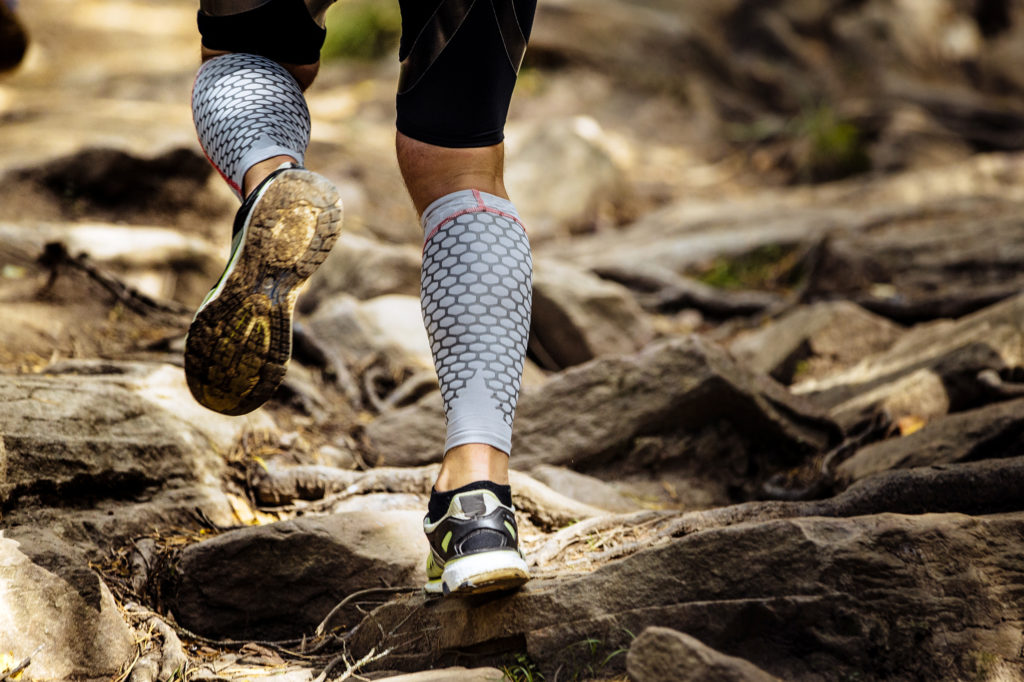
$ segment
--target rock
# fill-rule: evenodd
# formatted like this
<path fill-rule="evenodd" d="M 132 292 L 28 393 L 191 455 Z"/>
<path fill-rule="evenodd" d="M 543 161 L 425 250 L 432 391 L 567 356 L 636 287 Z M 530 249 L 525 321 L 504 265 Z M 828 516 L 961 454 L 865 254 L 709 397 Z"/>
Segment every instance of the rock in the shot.
<path fill-rule="evenodd" d="M 565 467 L 559 467 L 541 464 L 531 469 L 528 475 L 554 490 L 558 491 L 563 495 L 588 505 L 613 512 L 628 512 L 637 510 L 641 507 L 634 501 L 624 496 L 616 487 L 597 478 L 579 473 Z"/>
<path fill-rule="evenodd" d="M 377 353 L 385 358 L 391 368 L 433 369 L 433 364 L 429 342 L 424 326 L 419 297 L 407 295 L 386 295 L 362 302 L 343 293 L 321 303 L 308 322 L 308 329 L 331 354 L 355 363 L 367 355 Z"/>
<path fill-rule="evenodd" d="M 480 652 L 474 660 L 486 659 L 484 652 L 525 642 L 527 653 L 544 674 L 600 665 L 610 651 L 629 644 L 632 634 L 654 624 L 688 633 L 725 654 L 740 657 L 782 679 L 820 679 L 823 670 L 835 678 L 933 679 L 976 675 L 977 651 L 1012 678 L 1020 674 L 1019 650 L 1024 608 L 1013 596 L 1024 575 L 1018 556 L 1024 513 L 976 517 L 954 514 L 897 515 L 885 514 L 839 519 L 807 518 L 754 522 L 691 534 L 602 567 L 582 577 L 532 581 L 515 594 L 472 605 L 452 599 L 425 610 L 422 596 L 406 596 L 377 609 L 367 620 L 393 634 L 383 642 L 374 627 L 361 627 L 349 643 L 354 657 L 393 641 L 408 643 L 389 666 L 412 670 L 441 663 L 470 651 Z M 606 678 L 622 669 L 625 661 L 613 655 L 599 673 Z M 431 638 L 414 640 L 415 634 L 434 627 Z M 580 650 L 580 641 L 597 642 L 600 647 Z"/>
<path fill-rule="evenodd" d="M 440 461 L 444 453 L 445 437 L 445 418 L 441 393 L 433 393 L 426 396 L 413 405 L 383 414 L 368 424 L 365 429 L 368 451 L 367 461 L 375 466 L 420 466 Z"/>
<path fill-rule="evenodd" d="M 146 223 L 157 219 L 176 225 L 181 217 L 219 218 L 229 210 L 206 185 L 214 169 L 196 149 L 183 147 L 169 150 L 150 158 L 143 158 L 118 149 L 102 148 L 86 148 L 69 155 L 48 161 L 35 168 L 22 169 L 10 173 L 5 182 L 5 193 L 20 194 L 42 191 L 47 204 L 55 205 L 65 219 L 81 218 L 83 214 L 96 218 Z"/>
<path fill-rule="evenodd" d="M 730 290 L 711 286 L 695 279 L 684 277 L 664 268 L 634 263 L 614 266 L 604 265 L 595 272 L 602 278 L 617 282 L 634 291 L 638 301 L 645 310 L 661 313 L 676 313 L 682 311 L 697 312 L 710 318 L 719 319 L 759 314 L 784 304 L 779 295 L 768 292 L 752 290 Z"/>
<path fill-rule="evenodd" d="M 172 481 L 159 488 L 153 487 L 136 493 L 133 500 L 113 499 L 98 499 L 91 502 L 89 508 L 33 506 L 19 504 L 5 512 L 5 537 L 18 539 L 21 532 L 29 532 L 34 528 L 45 528 L 66 542 L 75 546 L 89 561 L 102 561 L 114 551 L 157 529 L 193 529 L 197 531 L 210 525 L 229 527 L 251 521 L 245 510 L 236 508 L 218 485 L 211 486 L 182 481 Z"/>
<path fill-rule="evenodd" d="M 1024 281 L 1015 274 L 1024 260 L 1024 241 L 1021 237 L 1021 202 L 1002 198 L 991 201 L 981 195 L 958 199 L 947 199 L 942 204 L 916 210 L 907 210 L 905 216 L 894 216 L 869 230 L 837 235 L 825 244 L 815 268 L 809 275 L 805 295 L 810 298 L 848 298 L 869 310 L 902 323 L 912 323 L 940 318 L 960 317 L 1017 294 Z"/>
<path fill-rule="evenodd" d="M 539 8 L 529 56 L 542 65 L 583 65 L 601 71 L 625 87 L 675 95 L 695 123 L 696 137 L 710 147 L 735 129 L 758 120 L 758 130 L 743 134 L 734 144 L 762 143 L 753 165 L 780 171 L 781 178 L 803 182 L 829 180 L 870 167 L 903 168 L 921 158 L 956 158 L 967 149 L 1017 149 L 1024 118 L 1020 106 L 1001 100 L 1008 88 L 1016 93 L 1021 78 L 1005 76 L 1007 59 L 1015 55 L 1012 46 L 1024 29 L 1021 21 L 1001 4 L 984 13 L 946 0 L 905 6 L 875 1 L 855 6 L 794 0 L 768 5 L 747 2 L 697 3 L 646 2 L 638 13 L 634 4 L 624 0 L 554 0 Z M 921 110 L 940 134 L 922 136 L 916 127 L 901 125 L 898 116 L 909 107 Z M 759 165 L 756 158 L 766 155 L 780 157 Z M 997 95 L 990 82 L 1004 83 Z M 962 70 L 964 63 L 973 65 L 970 75 Z M 825 53 L 818 49 L 825 41 L 831 46 Z M 934 153 L 921 155 L 925 143 Z M 893 157 L 906 148 L 906 157 Z"/>
<path fill-rule="evenodd" d="M 742 363 L 757 371 L 767 373 L 780 382 L 790 383 L 794 380 L 818 378 L 852 366 L 862 358 L 888 349 L 902 333 L 901 328 L 886 319 L 868 312 L 851 302 L 837 301 L 819 303 L 797 308 L 759 329 L 741 335 L 731 342 L 728 350 Z"/>
<path fill-rule="evenodd" d="M 864 447 L 838 466 L 836 473 L 837 482 L 842 486 L 882 471 L 1002 457 L 1024 453 L 1024 400 L 1014 400 L 946 416 L 906 436 L 893 438 Z"/>
<path fill-rule="evenodd" d="M 741 496 L 750 494 L 750 467 L 765 476 L 809 454 L 823 451 L 840 436 L 834 425 L 809 404 L 793 396 L 771 379 L 751 372 L 733 362 L 721 349 L 695 337 L 658 343 L 635 355 L 601 358 L 557 374 L 541 387 L 522 391 L 513 436 L 512 466 L 527 470 L 541 464 L 568 466 L 585 473 L 600 469 L 607 475 L 621 475 L 624 470 L 663 472 L 677 466 L 717 489 Z M 441 400 L 432 396 L 413 406 L 380 417 L 365 427 L 369 450 L 389 465 L 409 465 L 436 460 L 443 448 Z"/>
<path fill-rule="evenodd" d="M 733 363 L 721 349 L 696 337 L 658 343 L 635 355 L 596 360 L 555 376 L 542 388 L 524 393 L 517 415 L 517 427 L 513 446 L 518 466 L 529 468 L 537 464 L 570 465 L 579 470 L 626 454 L 638 437 L 656 434 L 696 432 L 720 420 L 742 425 L 747 434 L 758 439 L 758 449 L 764 456 L 775 447 L 790 453 L 811 452 L 823 447 L 838 435 L 832 426 L 809 406 L 791 398 L 780 385 L 754 374 Z"/>
<path fill-rule="evenodd" d="M 330 512 L 334 514 L 345 512 L 407 511 L 414 511 L 424 515 L 427 508 L 428 495 L 424 494 L 400 493 L 373 493 L 349 497 L 344 499 L 331 507 Z"/>
<path fill-rule="evenodd" d="M 949 413 L 981 406 L 991 400 L 991 391 L 977 376 L 984 370 L 999 370 L 1024 364 L 1024 333 L 1020 330 L 1019 321 L 1024 313 L 1024 296 L 1018 296 L 955 321 L 943 321 L 917 326 L 907 332 L 888 350 L 865 358 L 849 369 L 818 379 L 797 382 L 791 390 L 824 408 L 841 424 L 849 426 L 862 420 L 866 416 L 885 410 L 894 422 L 904 417 L 916 417 L 929 421 Z"/>
<path fill-rule="evenodd" d="M 667 628 L 651 626 L 646 628 L 630 646 L 626 666 L 631 682 L 660 682 L 666 680 L 681 682 L 771 682 L 779 680 L 743 659 L 725 655 L 705 645 L 698 640 L 684 633 Z"/>
<path fill-rule="evenodd" d="M 686 199 L 650 212 L 631 224 L 615 232 L 580 236 L 570 241 L 544 245 L 538 254 L 549 258 L 559 258 L 583 268 L 599 272 L 621 268 L 642 272 L 647 266 L 678 273 L 719 255 L 737 255 L 766 244 L 790 244 L 811 241 L 832 230 L 854 227 L 865 218 L 864 214 L 844 207 L 805 207 L 793 196 L 781 200 L 777 194 L 769 203 L 766 197 L 756 195 L 726 202 Z"/>
<path fill-rule="evenodd" d="M 259 413 L 243 419 L 228 418 L 200 407 L 190 396 L 180 368 L 154 363 L 124 363 L 100 361 L 69 361 L 34 375 L 0 376 L 0 398 L 5 404 L 0 423 L 7 454 L 0 487 L 0 497 L 10 502 L 28 494 L 63 504 L 80 497 L 129 496 L 174 477 L 200 483 L 218 484 L 224 463 L 219 453 L 232 449 L 245 428 L 272 428 L 267 416 Z"/>
<path fill-rule="evenodd" d="M 639 350 L 652 340 L 654 334 L 650 323 L 636 301 L 625 287 L 603 280 L 588 272 L 550 260 L 539 260 L 535 263 L 530 350 L 535 355 L 551 364 L 545 369 L 556 370 L 579 364 L 603 355 L 628 354 Z"/>
<path fill-rule="evenodd" d="M 387 678 L 393 682 L 502 682 L 508 679 L 502 671 L 492 667 L 467 669 L 463 667 L 450 667 L 442 669 L 422 671 L 404 675 L 400 675 Z"/>
<path fill-rule="evenodd" d="M 324 517 L 309 517 L 231 531 L 184 549 L 176 562 L 172 580 L 163 593 L 172 595 L 167 605 L 179 623 L 197 633 L 216 638 L 284 639 L 311 634 L 332 608 L 345 597 L 357 591 L 382 585 L 415 586 L 425 581 L 422 565 L 429 547 L 422 531 L 422 513 L 405 511 L 347 512 Z M 355 609 L 341 613 L 331 622 L 337 626 L 354 624 Z"/>
<path fill-rule="evenodd" d="M 581 116 L 567 119 L 545 119 L 541 123 L 513 125 L 508 130 L 505 182 L 533 243 L 571 234 L 592 231 L 598 226 L 614 223 L 617 206 L 626 199 L 626 184 L 623 172 L 607 148 L 600 125 L 593 118 Z"/>
<path fill-rule="evenodd" d="M 140 225 L 107 224 L 97 222 L 57 223 L 36 223 L 30 225 L 11 223 L 0 223 L 0 239 L 10 248 L 32 256 L 42 253 L 44 246 L 50 242 L 62 242 L 71 256 L 87 254 L 92 261 L 119 269 L 174 268 L 207 269 L 223 262 L 221 249 L 205 239 L 170 228 Z"/>
<path fill-rule="evenodd" d="M 419 295 L 420 284 L 421 250 L 414 245 L 385 243 L 370 237 L 349 233 L 344 233 L 324 263 L 311 278 L 308 289 L 300 300 L 300 310 L 309 314 L 321 303 L 337 294 L 343 293 L 361 300 L 371 299 L 390 294 Z"/>
<path fill-rule="evenodd" d="M 134 634 L 122 617 L 108 588 L 78 552 L 44 531 L 22 535 L 17 541 L 0 537 L 0 651 L 12 653 L 16 662 L 32 655 L 31 663 L 25 674 L 29 679 L 48 680 L 114 678 L 131 662 L 135 649 Z"/>

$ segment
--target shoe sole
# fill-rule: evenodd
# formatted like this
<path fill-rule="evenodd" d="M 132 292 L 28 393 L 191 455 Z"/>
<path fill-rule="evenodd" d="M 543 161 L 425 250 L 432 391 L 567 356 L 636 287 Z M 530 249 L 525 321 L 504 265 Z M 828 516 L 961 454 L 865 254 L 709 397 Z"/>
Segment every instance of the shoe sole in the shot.
<path fill-rule="evenodd" d="M 465 556 L 451 561 L 446 565 L 441 578 L 427 583 L 424 588 L 429 594 L 442 594 L 446 596 L 464 596 L 515 589 L 526 583 L 530 578 L 525 561 L 517 551 L 496 551 Z"/>
<path fill-rule="evenodd" d="M 299 288 L 323 262 L 339 236 L 342 219 L 341 203 L 334 185 L 321 176 L 304 169 L 286 170 L 267 186 L 243 227 L 242 241 L 217 286 L 197 312 L 187 335 L 184 359 L 187 383 L 195 399 L 207 408 L 230 416 L 250 413 L 268 400 L 283 380 L 291 353 L 293 312 Z"/>

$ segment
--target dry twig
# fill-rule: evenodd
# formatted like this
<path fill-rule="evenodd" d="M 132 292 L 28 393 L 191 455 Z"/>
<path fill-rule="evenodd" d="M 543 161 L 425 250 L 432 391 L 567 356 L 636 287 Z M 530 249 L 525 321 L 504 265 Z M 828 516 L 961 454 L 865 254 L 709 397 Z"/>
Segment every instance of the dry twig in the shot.
<path fill-rule="evenodd" d="M 40 644 L 31 654 L 21 661 L 13 668 L 5 673 L 0 678 L 0 682 L 5 682 L 27 668 L 31 663 L 32 657 L 36 655 L 39 651 L 43 649 L 44 645 Z"/>

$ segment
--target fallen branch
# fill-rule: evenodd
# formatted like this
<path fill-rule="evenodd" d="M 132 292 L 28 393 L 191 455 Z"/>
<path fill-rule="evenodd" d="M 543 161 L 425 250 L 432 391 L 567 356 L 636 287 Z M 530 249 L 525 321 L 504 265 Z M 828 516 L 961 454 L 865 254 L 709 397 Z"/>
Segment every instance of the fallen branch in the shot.
<path fill-rule="evenodd" d="M 61 266 L 67 266 L 85 273 L 88 277 L 99 284 L 127 308 L 141 315 L 148 315 L 154 312 L 176 316 L 186 315 L 190 311 L 185 307 L 172 301 L 159 301 L 125 284 L 114 276 L 103 271 L 89 261 L 86 255 L 71 256 L 63 242 L 48 242 L 37 259 L 40 264 L 51 269 L 51 274 L 46 286 L 48 288 L 54 284 Z"/>

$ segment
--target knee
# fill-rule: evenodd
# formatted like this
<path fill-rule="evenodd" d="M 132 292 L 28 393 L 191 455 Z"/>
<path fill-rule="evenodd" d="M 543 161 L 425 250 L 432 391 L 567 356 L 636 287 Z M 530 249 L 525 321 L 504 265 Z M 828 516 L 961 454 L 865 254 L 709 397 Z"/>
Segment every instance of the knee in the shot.
<path fill-rule="evenodd" d="M 399 132 L 396 136 L 396 155 L 403 178 L 417 211 L 421 213 L 432 201 L 453 192 L 465 189 L 475 189 L 508 199 L 503 180 L 503 168 L 504 150 L 502 143 L 486 147 L 456 148 L 441 147 L 416 140 Z"/>

